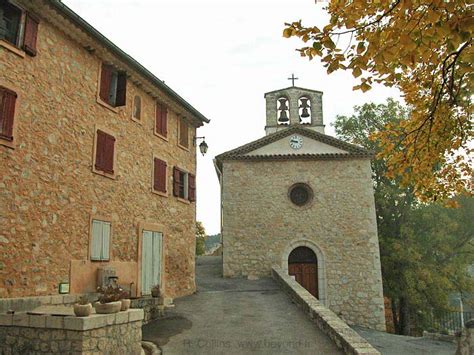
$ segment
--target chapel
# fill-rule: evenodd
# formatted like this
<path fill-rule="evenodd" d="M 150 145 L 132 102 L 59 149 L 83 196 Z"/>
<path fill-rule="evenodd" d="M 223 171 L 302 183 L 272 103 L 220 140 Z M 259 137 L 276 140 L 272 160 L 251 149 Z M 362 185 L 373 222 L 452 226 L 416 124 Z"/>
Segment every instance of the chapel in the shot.
<path fill-rule="evenodd" d="M 223 277 L 245 277 L 252 278 L 269 276 L 274 266 L 286 271 L 323 304 L 349 323 L 385 331 L 383 290 L 371 169 L 372 152 L 324 133 L 322 102 L 323 92 L 294 86 L 266 93 L 266 136 L 219 155 L 214 160 L 221 187 L 221 228 L 223 248 Z"/>

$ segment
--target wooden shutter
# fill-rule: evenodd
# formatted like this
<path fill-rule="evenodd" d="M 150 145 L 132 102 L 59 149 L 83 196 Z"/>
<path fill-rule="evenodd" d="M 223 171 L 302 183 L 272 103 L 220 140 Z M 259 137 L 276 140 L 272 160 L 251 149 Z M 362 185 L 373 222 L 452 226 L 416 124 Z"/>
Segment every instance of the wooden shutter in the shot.
<path fill-rule="evenodd" d="M 92 226 L 91 247 L 91 257 L 90 255 L 91 260 L 100 260 L 101 258 L 102 240 L 102 222 L 97 220 L 92 220 Z"/>
<path fill-rule="evenodd" d="M 163 161 L 157 158 L 154 158 L 154 177 L 153 186 L 154 190 L 162 192 L 166 192 L 166 178 L 167 180 L 166 172 L 167 166 L 166 162 Z"/>
<path fill-rule="evenodd" d="M 11 141 L 13 140 L 13 124 L 15 111 L 15 107 L 17 95 L 16 93 L 6 88 L 0 87 L 0 138 Z"/>
<path fill-rule="evenodd" d="M 39 21 L 35 18 L 29 13 L 26 14 L 23 48 L 28 55 L 32 56 L 36 56 L 37 52 L 36 48 L 37 42 L 37 37 Z"/>
<path fill-rule="evenodd" d="M 101 74 L 99 95 L 102 100 L 107 103 L 109 103 L 110 97 L 109 99 L 110 88 L 112 77 L 113 68 L 111 66 L 104 64 L 102 64 Z"/>
<path fill-rule="evenodd" d="M 118 72 L 117 85 L 116 100 L 115 105 L 116 107 L 121 106 L 125 106 L 126 104 L 126 73 L 124 72 L 120 72 L 119 74 Z"/>
<path fill-rule="evenodd" d="M 179 196 L 180 178 L 180 171 L 178 168 L 174 167 L 173 170 L 173 194 L 176 198 L 177 197 Z"/>
<path fill-rule="evenodd" d="M 143 231 L 142 240 L 142 261 L 141 265 L 142 283 L 142 294 L 150 294 L 151 289 L 153 285 L 152 284 L 152 273 L 153 267 L 152 263 L 153 233 L 149 231 Z"/>
<path fill-rule="evenodd" d="M 196 183 L 195 175 L 189 174 L 188 177 L 188 197 L 189 201 L 193 202 L 196 201 Z"/>
<path fill-rule="evenodd" d="M 155 118 L 156 132 L 161 135 L 165 137 L 167 137 L 167 107 L 157 102 L 156 107 L 156 116 Z"/>
<path fill-rule="evenodd" d="M 102 235 L 101 256 L 101 260 L 109 260 L 110 258 L 109 252 L 110 240 L 110 232 L 111 228 L 110 223 L 106 222 L 102 222 Z"/>
<path fill-rule="evenodd" d="M 179 131 L 179 142 L 181 146 L 188 148 L 189 144 L 188 139 L 188 126 L 187 122 L 182 119 L 180 120 Z"/>
<path fill-rule="evenodd" d="M 153 285 L 160 284 L 161 262 L 161 250 L 162 234 L 158 232 L 153 232 L 153 277 L 152 281 Z"/>
<path fill-rule="evenodd" d="M 96 169 L 112 174 L 114 173 L 114 150 L 115 138 L 112 136 L 100 130 L 97 130 L 96 158 L 95 167 Z"/>

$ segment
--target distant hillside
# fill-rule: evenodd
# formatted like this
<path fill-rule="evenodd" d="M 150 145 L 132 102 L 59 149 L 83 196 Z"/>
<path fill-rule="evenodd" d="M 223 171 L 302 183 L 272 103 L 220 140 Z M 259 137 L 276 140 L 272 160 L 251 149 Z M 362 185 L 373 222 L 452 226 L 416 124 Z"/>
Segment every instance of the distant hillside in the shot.
<path fill-rule="evenodd" d="M 211 235 L 207 236 L 205 240 L 205 252 L 206 254 L 210 253 L 214 250 L 219 246 L 221 245 L 221 237 L 220 232 L 219 234 Z"/>

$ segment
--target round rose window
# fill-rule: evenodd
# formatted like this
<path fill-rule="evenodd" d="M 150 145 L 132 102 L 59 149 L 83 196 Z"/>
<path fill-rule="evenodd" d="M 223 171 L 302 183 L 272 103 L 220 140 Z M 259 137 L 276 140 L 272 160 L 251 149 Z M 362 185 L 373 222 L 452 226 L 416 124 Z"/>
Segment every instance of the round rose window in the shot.
<path fill-rule="evenodd" d="M 312 191 L 311 189 L 308 185 L 300 183 L 294 185 L 290 188 L 289 195 L 290 199 L 295 205 L 299 206 L 303 206 L 307 204 L 311 201 L 312 197 Z"/>

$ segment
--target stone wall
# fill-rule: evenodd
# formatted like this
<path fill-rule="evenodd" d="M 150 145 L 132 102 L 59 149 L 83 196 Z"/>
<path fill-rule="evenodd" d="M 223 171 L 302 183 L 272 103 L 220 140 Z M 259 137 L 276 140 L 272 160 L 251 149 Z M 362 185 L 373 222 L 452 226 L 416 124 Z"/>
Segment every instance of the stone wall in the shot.
<path fill-rule="evenodd" d="M 12 315 L 0 315 L 0 354 L 63 354 L 67 353 L 90 354 L 96 353 L 107 354 L 122 354 L 139 355 L 141 351 L 141 341 L 142 335 L 141 331 L 143 315 L 143 310 L 131 310 L 114 314 L 100 315 L 93 315 L 86 317 L 39 315 L 18 314 Z"/>
<path fill-rule="evenodd" d="M 18 312 L 23 312 L 30 311 L 36 308 L 41 306 L 72 305 L 78 301 L 81 296 L 85 296 L 88 300 L 93 301 L 97 300 L 99 296 L 95 292 L 90 294 L 73 294 L 65 294 L 50 296 L 27 297 L 7 298 L 0 298 L 0 314 L 5 313 L 11 310 Z"/>
<path fill-rule="evenodd" d="M 458 347 L 455 355 L 470 355 L 474 354 L 474 319 L 470 319 L 472 320 L 467 321 L 462 331 L 458 340 Z"/>
<path fill-rule="evenodd" d="M 272 275 L 281 288 L 291 297 L 294 302 L 301 307 L 304 312 L 308 314 L 312 321 L 327 335 L 331 338 L 338 347 L 344 350 L 345 354 L 352 354 L 367 355 L 371 354 L 375 355 L 381 353 L 359 335 L 332 312 L 324 306 L 304 288 L 289 276 L 282 269 L 276 268 L 272 268 Z"/>
<path fill-rule="evenodd" d="M 156 99 L 143 90 L 136 78 L 127 80 L 127 106 L 112 110 L 97 102 L 99 68 L 101 64 L 100 51 L 88 51 L 73 38 L 75 32 L 70 29 L 60 30 L 42 14 L 37 14 L 40 19 L 36 57 L 22 56 L 0 45 L 0 85 L 14 90 L 18 95 L 15 113 L 14 134 L 14 150 L 0 144 L 0 257 L 0 297 L 13 297 L 58 294 L 58 282 L 70 282 L 73 290 L 75 282 L 90 283 L 95 288 L 95 277 L 89 280 L 76 279 L 82 272 L 71 273 L 70 260 L 81 260 L 87 267 L 91 216 L 104 216 L 112 221 L 111 262 L 127 262 L 116 268 L 119 277 L 127 272 L 127 263 L 140 263 L 140 251 L 138 247 L 139 224 L 146 222 L 160 226 L 164 233 L 164 292 L 171 297 L 194 293 L 195 203 L 183 202 L 172 196 L 172 166 L 178 166 L 190 172 L 195 172 L 195 148 L 191 143 L 196 131 L 192 126 L 189 130 L 190 151 L 178 147 L 178 115 L 171 110 L 168 114 L 168 140 L 153 135 Z M 116 178 L 112 179 L 92 172 L 95 127 L 105 127 L 116 135 Z M 168 162 L 168 193 L 166 197 L 151 192 L 153 154 Z M 132 120 L 132 100 L 137 93 L 142 98 L 142 118 L 140 122 Z M 133 284 L 137 287 L 140 277 L 138 270 Z M 38 6 L 43 12 L 48 6 Z M 108 53 L 108 60 L 114 57 Z"/>
<path fill-rule="evenodd" d="M 369 159 L 350 159 L 352 160 L 286 161 L 225 161 L 223 165 L 222 197 L 223 207 L 223 273 L 229 277 L 270 275 L 272 266 L 276 265 L 284 270 L 288 269 L 288 256 L 293 249 L 299 246 L 306 246 L 312 249 L 318 257 L 318 281 L 320 301 L 347 322 L 385 331 L 384 310 L 381 271 L 370 165 Z M 308 184 L 314 192 L 313 200 L 308 206 L 298 207 L 291 203 L 288 197 L 289 186 L 302 182 Z"/>

